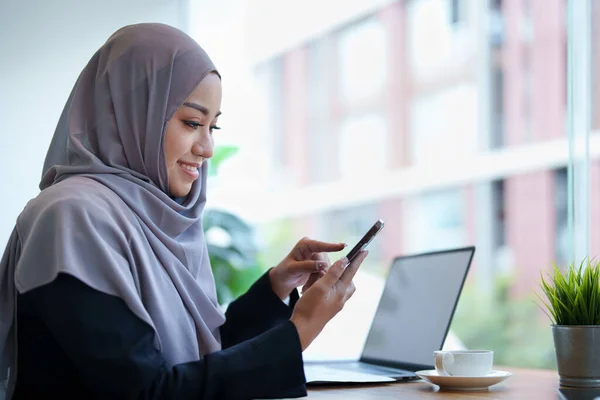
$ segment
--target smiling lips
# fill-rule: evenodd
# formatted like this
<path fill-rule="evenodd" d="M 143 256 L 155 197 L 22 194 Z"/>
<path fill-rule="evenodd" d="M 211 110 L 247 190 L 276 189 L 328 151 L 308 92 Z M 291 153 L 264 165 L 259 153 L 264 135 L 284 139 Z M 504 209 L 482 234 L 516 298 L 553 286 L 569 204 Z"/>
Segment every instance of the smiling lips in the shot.
<path fill-rule="evenodd" d="M 197 179 L 199 176 L 199 168 L 201 167 L 202 163 L 188 163 L 180 161 L 178 161 L 178 164 L 185 173 L 194 179 Z"/>

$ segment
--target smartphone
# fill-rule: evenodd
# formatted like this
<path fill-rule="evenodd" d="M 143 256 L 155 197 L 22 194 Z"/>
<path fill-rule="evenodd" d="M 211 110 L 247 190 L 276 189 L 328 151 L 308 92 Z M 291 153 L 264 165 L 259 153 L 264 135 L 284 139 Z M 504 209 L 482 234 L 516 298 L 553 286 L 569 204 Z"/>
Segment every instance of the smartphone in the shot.
<path fill-rule="evenodd" d="M 348 263 L 352 262 L 354 258 L 358 255 L 359 252 L 365 249 L 368 245 L 381 230 L 384 226 L 384 222 L 382 220 L 378 220 L 370 229 L 350 251 L 347 255 Z"/>

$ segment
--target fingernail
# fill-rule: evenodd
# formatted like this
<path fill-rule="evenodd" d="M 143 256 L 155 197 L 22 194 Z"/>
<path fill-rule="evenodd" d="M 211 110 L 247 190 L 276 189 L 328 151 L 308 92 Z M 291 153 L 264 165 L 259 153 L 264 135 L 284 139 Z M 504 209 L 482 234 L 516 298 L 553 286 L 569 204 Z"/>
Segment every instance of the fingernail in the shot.
<path fill-rule="evenodd" d="M 319 262 L 317 266 L 317 270 L 321 270 L 321 271 L 326 269 L 327 266 L 325 262 Z"/>
<path fill-rule="evenodd" d="M 345 249 L 347 246 L 347 244 L 345 243 L 341 243 Z"/>
<path fill-rule="evenodd" d="M 346 268 L 349 264 L 348 258 L 346 257 L 345 256 L 342 260 L 343 269 L 344 268 Z"/>

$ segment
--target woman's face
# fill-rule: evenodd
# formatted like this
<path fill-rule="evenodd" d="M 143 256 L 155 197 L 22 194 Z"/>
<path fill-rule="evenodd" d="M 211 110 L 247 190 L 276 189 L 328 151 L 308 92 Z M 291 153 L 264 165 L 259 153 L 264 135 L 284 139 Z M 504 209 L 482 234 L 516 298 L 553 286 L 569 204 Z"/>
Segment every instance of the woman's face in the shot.
<path fill-rule="evenodd" d="M 165 155 L 167 167 L 169 187 L 169 194 L 173 197 L 185 197 L 190 192 L 193 182 L 199 178 L 199 169 L 205 160 L 212 157 L 214 147 L 213 130 L 219 129 L 216 125 L 220 111 L 222 91 L 220 78 L 214 73 L 210 73 L 205 77 L 168 122 L 165 135 Z"/>

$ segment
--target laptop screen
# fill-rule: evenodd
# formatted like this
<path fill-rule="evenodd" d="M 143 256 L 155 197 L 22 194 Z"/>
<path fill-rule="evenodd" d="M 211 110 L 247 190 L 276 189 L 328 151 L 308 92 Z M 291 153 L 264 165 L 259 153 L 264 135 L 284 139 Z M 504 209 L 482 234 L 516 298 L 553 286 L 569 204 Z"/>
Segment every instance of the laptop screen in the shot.
<path fill-rule="evenodd" d="M 433 365 L 433 351 L 441 349 L 447 333 L 474 251 L 474 247 L 395 258 L 387 278 L 384 290 L 363 350 L 362 360 L 375 360 L 394 363 L 425 365 Z"/>

